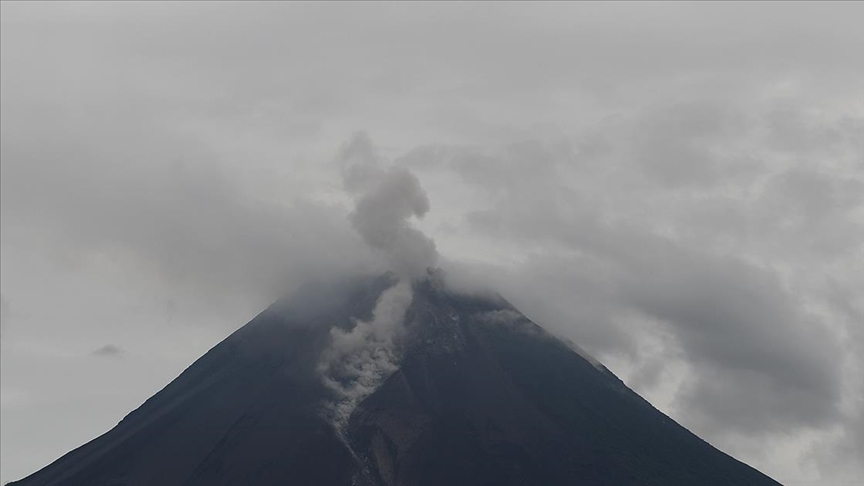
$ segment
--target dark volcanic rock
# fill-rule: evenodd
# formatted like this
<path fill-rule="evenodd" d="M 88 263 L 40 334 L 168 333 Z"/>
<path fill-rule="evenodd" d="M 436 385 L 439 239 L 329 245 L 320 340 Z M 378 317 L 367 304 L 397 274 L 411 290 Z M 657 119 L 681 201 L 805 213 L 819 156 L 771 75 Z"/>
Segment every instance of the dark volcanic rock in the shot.
<path fill-rule="evenodd" d="M 330 344 L 330 327 L 350 328 L 356 319 L 369 319 L 378 295 L 393 282 L 391 278 L 354 279 L 338 286 L 308 286 L 291 299 L 275 304 L 199 359 L 180 376 L 102 436 L 69 453 L 14 486 L 335 485 L 449 485 L 777 485 L 775 481 L 707 444 L 644 401 L 601 365 L 592 362 L 539 328 L 501 298 L 464 296 L 448 291 L 436 276 L 414 285 L 414 300 L 406 315 L 406 330 L 400 342 L 401 367 L 356 408 L 341 436 L 322 416 L 322 404 L 333 396 L 322 383 L 317 367 L 321 352 Z"/>

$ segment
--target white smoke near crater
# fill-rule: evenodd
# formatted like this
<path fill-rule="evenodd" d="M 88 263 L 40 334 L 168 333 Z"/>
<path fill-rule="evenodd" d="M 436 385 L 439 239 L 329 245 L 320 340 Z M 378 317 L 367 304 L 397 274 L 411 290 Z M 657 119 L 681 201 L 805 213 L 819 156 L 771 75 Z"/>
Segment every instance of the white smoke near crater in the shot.
<path fill-rule="evenodd" d="M 342 164 L 343 183 L 346 191 L 355 197 L 355 208 L 349 216 L 352 226 L 369 246 L 382 258 L 388 268 L 397 278 L 397 282 L 381 294 L 374 309 L 371 321 L 357 321 L 352 329 L 347 331 L 334 327 L 331 331 L 331 346 L 322 353 L 318 368 L 324 384 L 335 393 L 336 398 L 325 405 L 325 414 L 341 435 L 355 407 L 398 368 L 399 353 L 397 339 L 404 326 L 405 314 L 413 299 L 412 282 L 426 275 L 427 269 L 437 264 L 438 256 L 434 241 L 409 223 L 411 218 L 422 218 L 429 210 L 429 201 L 416 176 L 403 167 L 386 167 L 387 161 L 380 156 L 368 136 L 359 132 L 342 149 L 337 160 Z"/>

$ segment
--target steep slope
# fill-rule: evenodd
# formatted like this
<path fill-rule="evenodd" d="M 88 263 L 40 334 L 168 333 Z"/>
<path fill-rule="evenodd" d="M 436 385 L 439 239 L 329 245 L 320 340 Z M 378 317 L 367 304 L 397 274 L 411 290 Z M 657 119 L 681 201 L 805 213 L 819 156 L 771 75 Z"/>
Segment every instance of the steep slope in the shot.
<path fill-rule="evenodd" d="M 648 404 L 602 366 L 596 365 L 542 330 L 500 298 L 465 296 L 448 291 L 436 276 L 416 284 L 399 343 L 401 366 L 355 408 L 345 429 L 337 432 L 323 417 L 322 405 L 334 395 L 322 382 L 318 365 L 322 351 L 330 344 L 330 327 L 352 328 L 356 319 L 369 320 L 379 294 L 394 282 L 387 276 L 375 279 L 355 279 L 337 286 L 309 286 L 292 299 L 276 304 L 214 348 L 107 433 L 14 485 L 161 486 L 184 485 L 573 485 L 769 485 L 778 483 L 710 446 Z"/>
<path fill-rule="evenodd" d="M 355 450 L 364 451 L 366 463 L 383 485 L 497 484 L 530 485 L 584 484 L 599 485 L 741 485 L 776 484 L 773 480 L 717 450 L 652 407 L 602 366 L 594 364 L 534 324 L 505 302 L 450 294 L 427 281 L 419 286 L 410 317 L 417 338 L 399 370 L 354 412 L 350 426 Z"/>

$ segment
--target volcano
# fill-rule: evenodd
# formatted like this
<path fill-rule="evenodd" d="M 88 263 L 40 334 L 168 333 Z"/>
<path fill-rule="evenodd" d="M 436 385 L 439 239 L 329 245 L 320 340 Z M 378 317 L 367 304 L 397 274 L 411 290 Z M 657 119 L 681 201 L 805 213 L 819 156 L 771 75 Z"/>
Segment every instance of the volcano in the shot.
<path fill-rule="evenodd" d="M 416 283 L 392 352 L 395 365 L 337 422 L 327 411 L 341 399 L 322 378 L 321 357 L 332 345 L 335 328 L 346 332 L 371 319 L 382 294 L 396 283 L 393 276 L 348 279 L 338 284 L 311 284 L 271 306 L 193 363 L 188 369 L 105 434 L 72 451 L 14 486 L 127 486 L 316 485 L 320 486 L 641 485 L 777 485 L 771 478 L 717 450 L 650 405 L 598 362 L 543 330 L 499 296 L 481 296 L 454 291 L 433 273 Z"/>

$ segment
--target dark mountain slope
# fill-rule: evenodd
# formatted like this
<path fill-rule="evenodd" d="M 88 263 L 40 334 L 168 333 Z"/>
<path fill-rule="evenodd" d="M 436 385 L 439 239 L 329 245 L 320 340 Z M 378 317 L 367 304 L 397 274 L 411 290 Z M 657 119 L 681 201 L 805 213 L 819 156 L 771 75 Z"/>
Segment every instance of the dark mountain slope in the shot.
<path fill-rule="evenodd" d="M 309 286 L 291 300 L 279 302 L 211 350 L 109 432 L 14 485 L 118 486 L 123 485 L 421 485 L 776 485 L 770 478 L 718 451 L 652 407 L 602 366 L 596 366 L 525 318 L 502 299 L 465 296 L 449 292 L 436 277 L 416 284 L 401 343 L 401 367 L 355 409 L 344 432 L 349 447 L 322 416 L 322 404 L 333 397 L 316 368 L 321 352 L 330 344 L 330 327 L 351 328 L 354 318 L 369 319 L 377 297 L 392 281 L 386 278 L 353 280 L 339 286 Z"/>
<path fill-rule="evenodd" d="M 427 281 L 419 286 L 412 309 L 415 340 L 401 367 L 377 392 L 365 400 L 352 416 L 349 436 L 381 483 L 421 485 L 459 484 L 538 485 L 570 484 L 613 485 L 750 485 L 778 483 L 707 444 L 653 407 L 627 387 L 603 366 L 596 366 L 514 310 L 506 302 L 452 295 Z"/>

